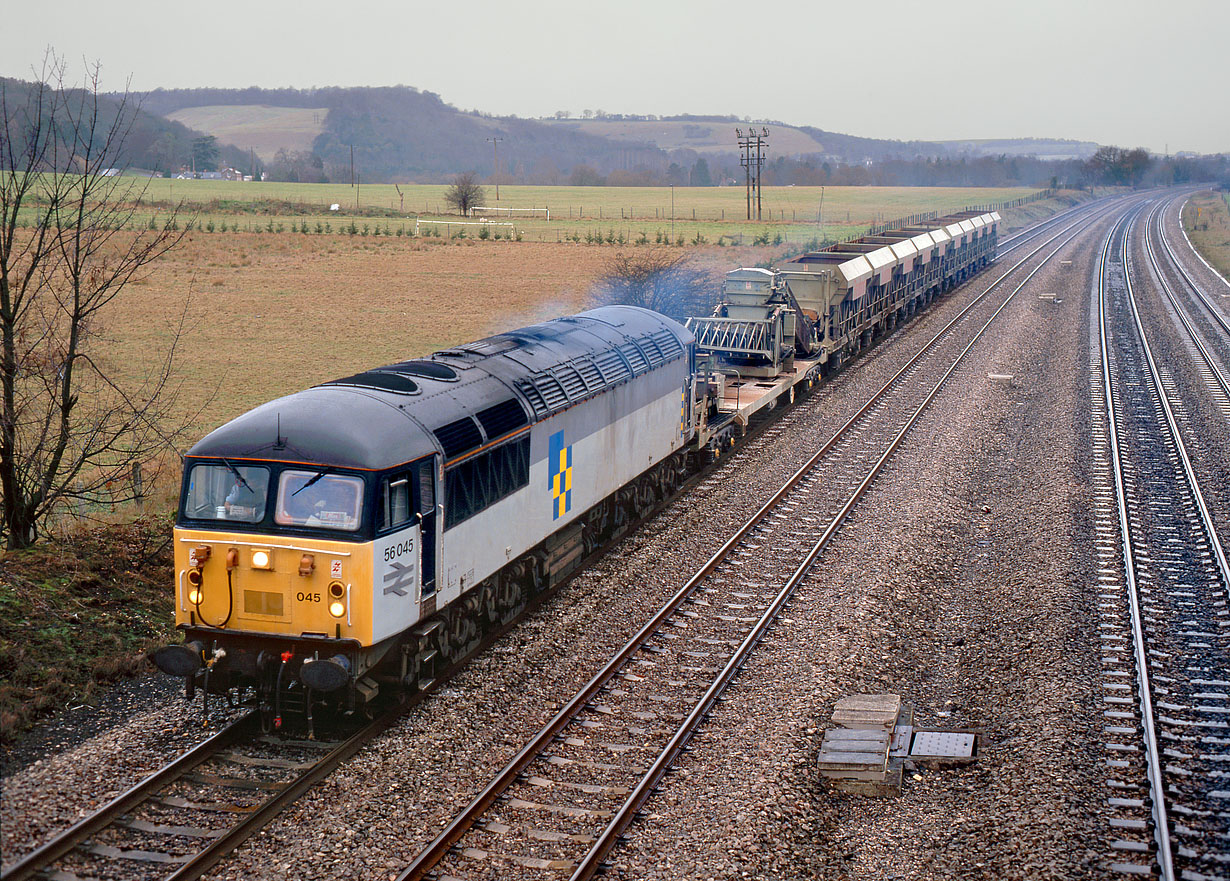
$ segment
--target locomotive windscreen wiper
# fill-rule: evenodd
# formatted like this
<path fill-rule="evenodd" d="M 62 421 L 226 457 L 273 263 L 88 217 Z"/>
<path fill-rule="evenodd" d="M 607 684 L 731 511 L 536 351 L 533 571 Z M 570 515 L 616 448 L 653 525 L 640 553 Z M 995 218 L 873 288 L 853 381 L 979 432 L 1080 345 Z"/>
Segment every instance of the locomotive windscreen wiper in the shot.
<path fill-rule="evenodd" d="M 243 487 L 254 494 L 255 492 L 235 466 L 225 459 L 220 460 L 236 478 Z"/>
<path fill-rule="evenodd" d="M 290 494 L 292 498 L 317 482 L 327 474 L 332 472 L 332 469 L 324 469 L 316 474 L 302 486 Z"/>

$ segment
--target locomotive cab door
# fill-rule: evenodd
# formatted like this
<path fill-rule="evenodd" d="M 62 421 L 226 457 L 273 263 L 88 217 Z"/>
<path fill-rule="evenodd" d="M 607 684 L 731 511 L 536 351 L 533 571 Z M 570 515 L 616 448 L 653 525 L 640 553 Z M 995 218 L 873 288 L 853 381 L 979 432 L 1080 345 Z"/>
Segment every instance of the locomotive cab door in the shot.
<path fill-rule="evenodd" d="M 414 502 L 420 527 L 420 596 L 425 597 L 433 595 L 437 588 L 436 572 L 437 568 L 438 510 L 435 478 L 436 474 L 435 457 L 430 457 L 417 463 L 415 471 L 414 490 Z"/>

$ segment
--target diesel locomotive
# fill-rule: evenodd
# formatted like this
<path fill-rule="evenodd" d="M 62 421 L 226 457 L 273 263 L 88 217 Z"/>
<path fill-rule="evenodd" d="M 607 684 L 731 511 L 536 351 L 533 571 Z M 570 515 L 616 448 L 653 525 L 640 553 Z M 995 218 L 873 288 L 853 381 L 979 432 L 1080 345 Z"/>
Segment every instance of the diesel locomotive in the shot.
<path fill-rule="evenodd" d="M 381 691 L 428 688 L 445 668 L 470 654 L 486 635 L 511 623 L 529 603 L 575 571 L 582 560 L 674 494 L 692 470 L 742 432 L 766 393 L 784 401 L 995 257 L 997 213 L 949 218 L 807 254 L 776 270 L 741 269 L 728 273 L 724 301 L 713 316 L 682 325 L 655 312 L 628 306 L 606 306 L 338 379 L 264 404 L 211 432 L 186 454 L 174 537 L 176 622 L 185 639 L 152 653 L 159 669 L 207 692 L 256 703 L 268 724 L 322 705 L 347 711 L 365 706 Z M 728 393 L 741 383 L 754 383 L 760 396 Z"/>

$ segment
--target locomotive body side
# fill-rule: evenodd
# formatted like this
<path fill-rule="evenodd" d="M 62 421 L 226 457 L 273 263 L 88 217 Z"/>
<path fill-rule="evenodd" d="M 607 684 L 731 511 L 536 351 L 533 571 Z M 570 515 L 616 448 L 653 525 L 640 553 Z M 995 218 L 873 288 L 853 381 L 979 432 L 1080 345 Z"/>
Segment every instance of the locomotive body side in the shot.
<path fill-rule="evenodd" d="M 352 706 L 358 680 L 402 647 L 417 651 L 419 636 L 457 626 L 459 609 L 488 613 L 499 576 L 527 558 L 526 573 L 545 566 L 544 544 L 565 533 L 580 547 L 578 520 L 646 472 L 685 449 L 693 435 L 692 335 L 669 319 L 632 307 L 608 307 L 340 380 L 268 403 L 209 434 L 187 457 L 176 531 L 176 617 L 186 643 L 159 649 L 154 658 L 163 670 L 218 692 L 252 684 L 266 705 L 296 680 L 317 693 L 346 693 Z"/>

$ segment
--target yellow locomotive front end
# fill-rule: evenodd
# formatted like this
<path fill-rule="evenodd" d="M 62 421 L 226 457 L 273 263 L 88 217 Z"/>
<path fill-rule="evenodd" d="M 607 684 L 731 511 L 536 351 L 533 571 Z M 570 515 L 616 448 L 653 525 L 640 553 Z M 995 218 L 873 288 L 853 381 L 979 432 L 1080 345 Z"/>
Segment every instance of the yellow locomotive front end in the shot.
<path fill-rule="evenodd" d="M 365 474 L 331 467 L 271 461 L 187 460 L 178 521 L 174 532 L 176 622 L 185 642 L 157 650 L 153 659 L 164 672 L 187 678 L 189 688 L 241 697 L 250 688 L 262 707 L 278 717 L 285 711 L 307 707 L 313 693 L 353 706 L 355 681 L 383 654 L 373 639 L 372 578 L 372 540 L 365 529 L 369 478 Z"/>

